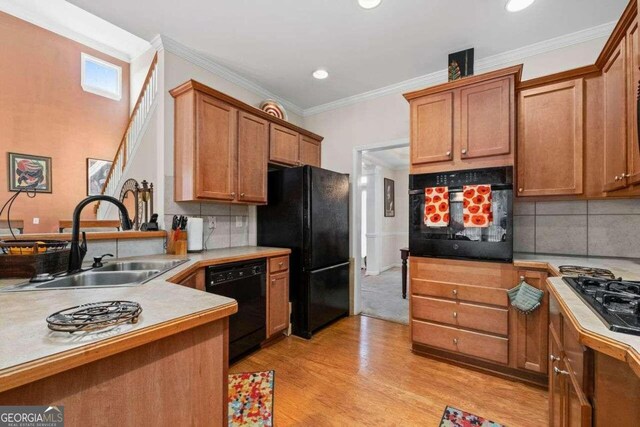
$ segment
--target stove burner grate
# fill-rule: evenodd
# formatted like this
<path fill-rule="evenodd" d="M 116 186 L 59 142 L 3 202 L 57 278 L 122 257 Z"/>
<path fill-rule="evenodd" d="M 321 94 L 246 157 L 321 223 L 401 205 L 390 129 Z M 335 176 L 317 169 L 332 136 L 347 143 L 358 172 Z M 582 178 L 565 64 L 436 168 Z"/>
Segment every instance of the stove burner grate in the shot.
<path fill-rule="evenodd" d="M 142 309 L 138 303 L 129 301 L 104 301 L 106 302 L 90 303 L 68 308 L 52 314 L 46 319 L 49 329 L 64 332 L 91 331 L 109 327 L 124 323 L 137 323 L 139 317 Z"/>
<path fill-rule="evenodd" d="M 616 278 L 614 274 L 610 270 L 599 268 L 588 267 L 571 265 L 564 265 L 559 267 L 559 271 L 564 275 L 578 276 L 615 280 Z"/>

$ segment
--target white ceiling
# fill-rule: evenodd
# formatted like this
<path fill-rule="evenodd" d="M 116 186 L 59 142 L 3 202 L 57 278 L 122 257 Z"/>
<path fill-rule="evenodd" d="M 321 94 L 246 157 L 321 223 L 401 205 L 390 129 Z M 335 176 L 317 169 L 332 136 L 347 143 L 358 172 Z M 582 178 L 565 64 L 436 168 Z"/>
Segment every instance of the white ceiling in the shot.
<path fill-rule="evenodd" d="M 394 170 L 407 169 L 409 168 L 409 158 L 410 154 L 408 146 L 383 150 L 373 151 L 368 151 L 363 154 L 363 159 L 365 163 L 370 162 L 387 167 Z"/>
<path fill-rule="evenodd" d="M 617 20 L 629 0 L 537 0 L 529 9 L 513 14 L 504 10 L 505 0 L 383 0 L 381 6 L 371 10 L 360 9 L 356 0 L 184 0 L 177 2 L 170 0 L 68 0 L 76 5 L 146 40 L 151 40 L 157 33 L 167 36 L 202 53 L 304 109 L 323 104 L 444 69 L 448 53 L 471 47 L 476 48 L 476 60 L 545 40 Z M 312 71 L 320 67 L 326 68 L 331 76 L 322 82 L 311 78 Z"/>

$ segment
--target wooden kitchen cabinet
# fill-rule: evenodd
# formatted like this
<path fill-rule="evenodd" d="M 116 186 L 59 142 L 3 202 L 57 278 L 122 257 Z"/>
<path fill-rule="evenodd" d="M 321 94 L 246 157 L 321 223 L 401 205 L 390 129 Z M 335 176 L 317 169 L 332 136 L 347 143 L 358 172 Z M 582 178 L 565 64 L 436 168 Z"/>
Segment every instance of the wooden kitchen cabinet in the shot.
<path fill-rule="evenodd" d="M 512 334 L 512 339 L 515 352 L 515 363 L 517 368 L 539 373 L 547 374 L 548 348 L 549 300 L 546 285 L 547 272 L 543 271 L 531 270 L 517 270 L 514 282 L 522 277 L 530 285 L 545 292 L 541 305 L 538 309 L 526 315 L 511 308 Z"/>
<path fill-rule="evenodd" d="M 320 142 L 304 135 L 300 135 L 299 146 L 299 152 L 300 162 L 303 164 L 317 167 L 321 167 L 321 146 Z"/>
<path fill-rule="evenodd" d="M 519 96 L 517 153 L 517 193 L 518 197 L 537 196 L 577 195 L 583 193 L 584 135 L 583 125 L 584 121 L 583 94 L 584 82 L 582 78 L 520 91 Z"/>
<path fill-rule="evenodd" d="M 288 165 L 299 165 L 299 140 L 300 136 L 298 132 L 276 124 L 271 124 L 270 129 L 270 149 L 269 160 L 273 162 Z"/>
<path fill-rule="evenodd" d="M 638 112 L 637 104 L 640 88 L 640 28 L 637 17 L 628 30 L 626 35 L 627 47 L 628 80 L 627 95 L 627 134 L 628 138 L 627 163 L 627 185 L 633 185 L 640 184 L 640 144 L 638 132 Z"/>
<path fill-rule="evenodd" d="M 269 123 L 263 119 L 247 112 L 241 111 L 238 116 L 238 148 L 237 177 L 238 187 L 237 192 L 238 200 L 243 202 L 262 203 L 267 203 L 267 185 L 269 138 Z"/>
<path fill-rule="evenodd" d="M 511 152 L 513 114 L 512 114 L 515 102 L 513 95 L 512 78 L 508 77 L 463 88 L 460 91 L 460 100 L 461 114 L 460 132 L 461 136 L 460 147 L 461 159 L 467 159 L 508 154 Z"/>
<path fill-rule="evenodd" d="M 289 328 L 290 319 L 289 310 L 289 255 L 275 257 L 269 258 L 268 263 L 269 276 L 267 286 L 267 338 L 269 339 L 280 335 Z"/>
<path fill-rule="evenodd" d="M 452 91 L 423 97 L 411 102 L 411 144 L 410 149 L 411 164 L 415 165 L 452 160 L 454 141 L 454 95 Z"/>
<path fill-rule="evenodd" d="M 243 204 L 267 204 L 267 178 L 269 162 L 292 166 L 304 164 L 320 166 L 321 137 L 262 111 L 195 81 L 190 80 L 170 91 L 175 101 L 174 146 L 174 197 L 176 202 L 193 201 L 210 201 Z"/>
<path fill-rule="evenodd" d="M 604 131 L 604 191 L 612 191 L 626 187 L 627 151 L 627 74 L 626 39 L 623 39 L 609 59 L 603 69 Z"/>
<path fill-rule="evenodd" d="M 437 86 L 409 93 L 404 95 L 410 104 L 411 131 L 410 135 L 411 173 L 426 173 L 475 168 L 513 165 L 514 155 L 515 127 L 515 83 L 519 80 L 522 67 L 517 66 L 477 76 L 469 77 Z"/>

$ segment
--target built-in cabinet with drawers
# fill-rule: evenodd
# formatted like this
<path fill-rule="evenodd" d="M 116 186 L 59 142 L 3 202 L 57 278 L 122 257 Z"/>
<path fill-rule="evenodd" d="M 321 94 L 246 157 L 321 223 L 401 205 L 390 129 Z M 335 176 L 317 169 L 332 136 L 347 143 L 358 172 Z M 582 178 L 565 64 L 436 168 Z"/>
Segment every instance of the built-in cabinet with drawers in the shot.
<path fill-rule="evenodd" d="M 513 164 L 515 132 L 515 85 L 519 80 L 522 67 L 517 66 L 405 94 L 404 96 L 410 103 L 411 137 L 411 173 L 422 173 Z"/>
<path fill-rule="evenodd" d="M 418 257 L 410 257 L 410 286 L 411 335 L 414 351 L 482 368 L 511 377 L 516 377 L 539 384 L 546 382 L 547 366 L 547 309 L 548 297 L 545 288 L 546 271 L 515 269 L 512 264 L 450 260 Z M 518 284 L 520 277 L 524 277 L 528 283 L 545 291 L 541 307 L 533 313 L 525 315 L 510 308 L 507 291 Z"/>
<path fill-rule="evenodd" d="M 174 145 L 174 201 L 214 201 L 241 204 L 267 204 L 267 175 L 269 162 L 283 166 L 297 166 L 305 164 L 320 166 L 321 137 L 268 114 L 195 81 L 191 80 L 170 91 L 175 100 Z"/>

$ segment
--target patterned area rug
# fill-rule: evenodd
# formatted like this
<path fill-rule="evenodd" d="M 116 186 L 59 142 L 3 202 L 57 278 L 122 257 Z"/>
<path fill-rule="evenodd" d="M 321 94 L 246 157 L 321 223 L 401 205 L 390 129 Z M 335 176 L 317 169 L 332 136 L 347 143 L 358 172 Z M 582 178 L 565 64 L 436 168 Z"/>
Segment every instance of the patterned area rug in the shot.
<path fill-rule="evenodd" d="M 440 427 L 505 427 L 504 425 L 494 422 L 464 411 L 448 406 L 447 406 L 444 412 L 440 425 Z"/>
<path fill-rule="evenodd" d="M 261 371 L 263 372 L 228 374 L 228 425 L 231 427 L 248 426 L 253 427 L 273 427 L 273 409 L 274 371 Z"/>

